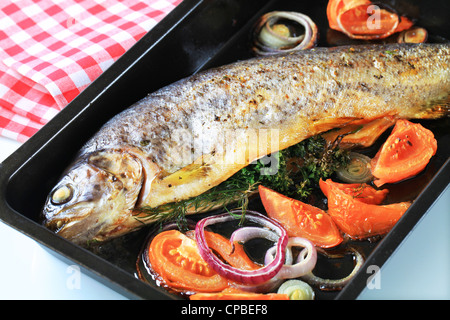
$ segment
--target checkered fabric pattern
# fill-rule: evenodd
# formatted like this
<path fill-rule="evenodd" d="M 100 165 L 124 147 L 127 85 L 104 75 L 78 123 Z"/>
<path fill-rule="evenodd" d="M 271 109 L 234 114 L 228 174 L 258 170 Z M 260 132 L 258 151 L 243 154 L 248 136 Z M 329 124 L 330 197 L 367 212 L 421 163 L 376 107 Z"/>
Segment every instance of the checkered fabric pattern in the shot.
<path fill-rule="evenodd" d="M 80 93 L 85 88 L 174 8 L 183 0 L 8 0 L 0 2 L 0 135 L 24 142 L 37 131 Z"/>

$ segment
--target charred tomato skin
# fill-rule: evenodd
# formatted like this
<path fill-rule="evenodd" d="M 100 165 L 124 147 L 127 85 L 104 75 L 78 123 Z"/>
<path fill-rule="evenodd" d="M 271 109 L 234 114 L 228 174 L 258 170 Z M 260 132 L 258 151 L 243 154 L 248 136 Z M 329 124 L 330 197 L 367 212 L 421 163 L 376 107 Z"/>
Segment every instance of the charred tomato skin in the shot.
<path fill-rule="evenodd" d="M 327 213 L 319 208 L 309 205 L 298 200 L 287 197 L 268 188 L 260 185 L 259 190 L 260 198 L 269 217 L 279 222 L 286 230 L 290 237 L 303 237 L 311 241 L 316 245 L 323 248 L 330 248 L 339 245 L 343 240 L 341 233 Z"/>
<path fill-rule="evenodd" d="M 371 162 L 371 170 L 374 177 L 375 177 L 374 184 L 379 187 L 387 183 L 395 183 L 413 177 L 422 171 L 426 167 L 430 160 L 435 154 L 437 150 L 437 142 L 432 132 L 424 127 L 420 124 L 401 119 L 397 121 L 395 127 L 386 141 Z"/>

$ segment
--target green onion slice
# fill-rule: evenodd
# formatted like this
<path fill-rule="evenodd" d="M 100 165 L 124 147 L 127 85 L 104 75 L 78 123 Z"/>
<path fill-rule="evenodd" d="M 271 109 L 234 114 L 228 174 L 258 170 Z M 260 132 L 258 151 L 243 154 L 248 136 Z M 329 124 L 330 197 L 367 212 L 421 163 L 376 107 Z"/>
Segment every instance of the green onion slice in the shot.
<path fill-rule="evenodd" d="M 277 293 L 282 294 L 287 294 L 290 300 L 314 300 L 315 296 L 314 290 L 312 289 L 310 285 L 303 281 L 296 279 L 292 279 L 284 282 L 278 289 Z"/>

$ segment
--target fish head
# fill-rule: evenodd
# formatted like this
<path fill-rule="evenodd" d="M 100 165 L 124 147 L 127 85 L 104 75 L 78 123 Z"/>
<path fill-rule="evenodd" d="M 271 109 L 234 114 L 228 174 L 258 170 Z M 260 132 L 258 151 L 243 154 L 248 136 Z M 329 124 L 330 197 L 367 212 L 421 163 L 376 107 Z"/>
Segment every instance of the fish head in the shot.
<path fill-rule="evenodd" d="M 65 238 L 80 244 L 85 244 L 91 241 L 100 241 L 114 233 L 120 233 L 120 229 L 125 229 L 124 222 L 132 215 L 132 211 L 137 201 L 143 181 L 143 172 L 141 160 L 132 154 L 120 149 L 109 149 L 92 153 L 81 158 L 68 170 L 48 196 L 43 211 L 43 217 L 45 226 Z"/>

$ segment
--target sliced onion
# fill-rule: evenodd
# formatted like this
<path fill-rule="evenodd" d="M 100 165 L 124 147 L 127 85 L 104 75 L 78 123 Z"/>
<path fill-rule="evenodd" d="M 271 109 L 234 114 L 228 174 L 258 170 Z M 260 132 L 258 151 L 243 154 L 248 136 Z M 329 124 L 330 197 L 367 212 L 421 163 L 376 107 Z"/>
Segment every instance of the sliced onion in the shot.
<path fill-rule="evenodd" d="M 234 231 L 230 237 L 230 241 L 233 245 L 235 241 L 244 243 L 249 240 L 257 238 L 263 238 L 275 242 L 279 241 L 279 236 L 270 230 L 258 227 L 244 227 L 238 229 Z M 266 265 L 273 261 L 276 253 L 277 246 L 275 245 L 267 250 L 264 263 Z M 289 265 L 293 264 L 293 258 L 291 250 L 288 250 L 289 244 L 290 239 L 289 239 L 287 247 L 285 260 L 284 264 Z"/>
<path fill-rule="evenodd" d="M 361 268 L 364 262 L 364 258 L 360 252 L 354 248 L 350 247 L 348 251 L 354 255 L 355 265 L 351 273 L 347 276 L 341 279 L 332 280 L 330 279 L 325 279 L 315 276 L 312 271 L 305 275 L 300 278 L 305 281 L 311 285 L 319 288 L 323 290 L 341 290 L 358 272 Z"/>
<path fill-rule="evenodd" d="M 286 251 L 291 251 L 291 247 L 297 247 L 299 246 L 304 248 L 299 254 L 295 264 L 291 264 L 285 263 L 279 272 L 275 277 L 282 279 L 288 279 L 297 278 L 309 273 L 313 270 L 316 264 L 317 260 L 317 251 L 313 243 L 305 238 L 297 237 L 289 238 L 288 245 L 287 244 L 288 250 Z M 269 249 L 266 255 L 265 264 L 270 263 L 274 259 L 273 255 L 273 251 Z"/>
<path fill-rule="evenodd" d="M 298 12 L 276 11 L 275 11 L 264 14 L 259 20 L 254 30 L 254 45 L 253 50 L 258 55 L 268 55 L 281 52 L 290 52 L 314 47 L 316 44 L 318 36 L 318 29 L 314 22 L 307 16 Z M 292 35 L 288 26 L 277 22 L 284 19 L 292 21 L 303 26 L 305 30 L 304 34 L 298 35 Z"/>
<path fill-rule="evenodd" d="M 428 37 L 428 33 L 426 29 L 419 27 L 414 27 L 407 30 L 402 31 L 398 36 L 397 41 L 399 43 L 422 43 L 426 42 Z"/>
<path fill-rule="evenodd" d="M 237 241 L 244 242 L 256 238 L 264 238 L 271 241 L 277 242 L 279 238 L 273 231 L 267 229 L 256 227 L 244 227 L 234 231 L 230 238 L 231 242 Z M 261 284 L 253 285 L 236 284 L 239 289 L 246 291 L 259 293 L 263 293 L 270 292 L 274 290 L 279 287 L 284 280 L 276 276 L 267 281 Z M 274 257 L 276 253 L 277 246 L 275 245 L 267 250 L 265 257 L 264 265 L 267 265 L 274 260 Z M 293 257 L 290 248 L 286 247 L 286 255 L 284 265 L 291 265 L 293 262 Z"/>
<path fill-rule="evenodd" d="M 276 246 L 274 246 L 269 249 L 268 249 L 266 253 L 265 258 L 264 264 L 266 265 L 273 261 L 275 253 L 276 253 Z M 286 252 L 285 265 L 292 265 L 293 263 L 293 257 L 291 249 L 288 247 L 287 246 Z M 289 241 L 288 244 L 289 246 Z"/>
<path fill-rule="evenodd" d="M 315 266 L 317 259 L 317 252 L 313 244 L 309 240 L 297 237 L 289 238 L 288 244 L 286 248 L 286 258 L 285 263 L 276 276 L 264 283 L 257 285 L 238 285 L 239 289 L 254 292 L 268 292 L 273 290 L 281 285 L 281 283 L 287 279 L 293 279 L 304 275 L 312 271 Z M 265 266 L 273 261 L 276 250 L 276 246 L 272 246 L 266 253 L 265 260 Z M 293 262 L 292 247 L 296 247 L 298 246 L 305 247 L 299 254 L 295 265 Z M 293 295 L 299 295 L 297 293 Z"/>
<path fill-rule="evenodd" d="M 278 235 L 271 230 L 258 227 L 244 227 L 238 229 L 234 231 L 230 237 L 230 242 L 233 243 L 237 241 L 238 242 L 242 242 L 244 243 L 249 240 L 257 238 L 264 238 L 271 241 L 276 242 L 278 241 L 279 237 Z"/>
<path fill-rule="evenodd" d="M 370 167 L 370 163 L 371 159 L 368 157 L 362 154 L 354 152 L 349 153 L 350 160 L 348 164 L 344 167 L 340 167 L 336 172 L 339 179 L 345 182 L 350 183 L 364 183 L 369 181 L 373 178 Z"/>
<path fill-rule="evenodd" d="M 241 290 L 249 292 L 260 293 L 265 293 L 274 291 L 275 289 L 279 287 L 284 280 L 279 278 L 275 276 L 269 280 L 260 284 L 253 285 L 245 284 L 241 284 L 237 283 L 232 286 L 236 287 Z"/>
<path fill-rule="evenodd" d="M 236 218 L 232 215 L 228 213 L 212 216 L 202 219 L 197 224 L 195 230 L 195 237 L 200 254 L 205 261 L 219 274 L 235 282 L 246 284 L 261 284 L 273 278 L 279 271 L 282 267 L 286 256 L 285 252 L 288 241 L 288 237 L 286 232 L 282 226 L 277 222 L 257 212 L 253 211 L 247 210 L 245 216 L 246 220 L 257 223 L 272 230 L 279 236 L 276 246 L 276 255 L 273 261 L 267 265 L 257 270 L 242 270 L 231 266 L 225 263 L 215 255 L 211 251 L 207 244 L 204 231 L 205 227 L 214 224 L 235 220 Z M 233 211 L 231 213 L 239 213 L 242 211 Z"/>

